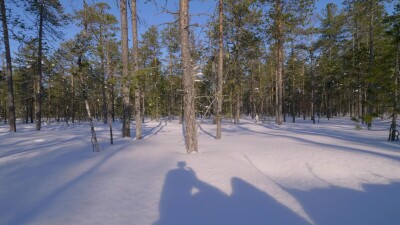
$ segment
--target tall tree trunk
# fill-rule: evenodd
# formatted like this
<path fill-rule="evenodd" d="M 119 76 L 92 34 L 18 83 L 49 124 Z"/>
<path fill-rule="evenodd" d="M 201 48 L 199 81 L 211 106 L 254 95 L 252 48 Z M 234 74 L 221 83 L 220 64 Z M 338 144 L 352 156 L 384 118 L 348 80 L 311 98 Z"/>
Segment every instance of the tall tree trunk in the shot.
<path fill-rule="evenodd" d="M 219 0 L 219 46 L 218 69 L 217 90 L 217 115 L 216 122 L 217 124 L 216 139 L 221 139 L 221 126 L 223 99 L 223 62 L 224 51 L 223 40 L 223 0 Z"/>
<path fill-rule="evenodd" d="M 240 120 L 240 115 L 241 113 L 240 108 L 241 104 L 240 100 L 241 102 L 240 90 L 237 90 L 238 93 L 236 93 L 236 100 L 235 115 L 235 124 L 239 124 Z"/>
<path fill-rule="evenodd" d="M 393 111 L 391 127 L 389 135 L 389 140 L 392 141 L 396 141 L 396 134 L 395 130 L 397 130 L 398 107 L 398 80 L 400 76 L 400 41 L 398 40 L 397 39 L 396 48 L 396 56 L 395 75 L 395 94 L 393 104 Z M 400 27 L 397 27 L 396 38 L 400 38 Z"/>
<path fill-rule="evenodd" d="M 113 121 L 113 100 L 114 102 L 113 93 L 113 86 L 112 82 L 107 82 L 108 97 L 107 112 L 107 119 L 109 127 L 110 138 L 110 142 L 112 146 L 113 144 L 113 129 L 112 125 Z M 112 77 L 110 75 L 110 66 L 109 47 L 109 40 L 107 40 L 106 45 L 106 52 L 105 50 L 106 56 L 106 74 L 108 78 Z"/>
<path fill-rule="evenodd" d="M 35 113 L 36 121 L 36 130 L 41 130 L 41 126 L 42 104 L 42 65 L 43 43 L 43 33 L 44 23 L 43 25 L 44 17 L 44 0 L 41 0 L 40 6 L 39 19 L 39 25 L 38 44 L 38 48 L 37 69 L 36 91 L 35 95 L 36 97 Z"/>
<path fill-rule="evenodd" d="M 71 75 L 71 106 L 70 110 L 71 122 L 74 123 L 75 123 L 75 83 L 74 85 L 75 81 L 74 75 Z"/>
<path fill-rule="evenodd" d="M 283 35 L 282 13 L 283 4 L 280 0 L 276 0 L 275 6 L 275 10 L 277 15 L 275 19 L 275 25 L 276 29 L 275 33 L 276 49 L 276 109 L 275 113 L 276 118 L 276 122 L 278 125 L 282 125 L 283 121 L 283 65 L 283 56 L 284 52 L 283 45 L 284 44 Z"/>
<path fill-rule="evenodd" d="M 168 120 L 172 120 L 173 115 L 172 115 L 174 107 L 173 87 L 172 84 L 173 80 L 172 71 L 173 66 L 172 57 L 172 53 L 170 53 L 169 56 L 169 95 L 168 114 Z"/>
<path fill-rule="evenodd" d="M 86 86 L 86 82 L 84 81 L 83 74 L 83 66 L 82 62 L 83 52 L 79 55 L 77 63 L 78 67 L 78 76 L 79 78 L 84 91 L 83 92 L 83 96 L 85 104 L 85 107 L 90 125 L 91 129 L 91 143 L 92 141 L 93 152 L 100 152 L 100 151 L 95 130 L 94 128 L 93 117 L 92 117 L 89 103 L 88 99 L 88 95 Z M 88 27 L 86 15 L 86 1 L 84 0 L 83 5 L 84 3 L 84 33 L 83 37 L 86 42 L 87 36 L 86 38 L 87 34 Z"/>
<path fill-rule="evenodd" d="M 371 0 L 369 1 L 370 7 L 370 11 L 369 32 L 369 66 L 370 76 L 374 75 L 373 74 L 374 60 L 374 39 L 373 41 L 374 35 L 374 8 L 373 1 Z M 373 87 L 371 86 L 374 85 L 370 82 L 368 82 L 366 94 L 367 109 L 367 113 L 370 118 L 367 122 L 368 129 L 370 129 L 372 125 L 373 102 L 373 95 L 371 92 Z"/>
<path fill-rule="evenodd" d="M 194 82 L 192 74 L 191 59 L 189 41 L 189 0 L 180 0 L 179 23 L 180 38 L 181 50 L 181 54 L 183 70 L 184 111 L 184 122 L 185 140 L 187 153 L 198 152 L 197 137 L 195 115 L 195 111 L 194 96 L 195 98 Z"/>
<path fill-rule="evenodd" d="M 310 52 L 311 70 L 311 119 L 313 122 L 314 125 L 315 123 L 315 89 L 315 83 L 314 78 L 315 74 L 314 61 L 314 50 L 312 45 L 311 43 Z"/>
<path fill-rule="evenodd" d="M 122 89 L 123 111 L 123 120 L 122 137 L 130 137 L 130 100 L 129 96 L 130 92 L 129 87 L 128 63 L 128 36 L 127 13 L 127 0 L 120 0 L 121 25 L 122 48 L 122 76 L 123 80 Z"/>
<path fill-rule="evenodd" d="M 6 57 L 6 64 L 7 86 L 7 96 L 8 114 L 8 118 L 9 122 L 10 132 L 16 132 L 16 120 L 15 116 L 14 95 L 13 86 L 12 67 L 11 54 L 9 41 L 8 28 L 7 21 L 5 4 L 5 0 L 0 0 L 0 7 L 1 17 L 3 28 L 3 34 L 4 42 Z"/>
<path fill-rule="evenodd" d="M 141 103 L 140 98 L 140 91 L 138 75 L 139 68 L 138 53 L 139 50 L 138 45 L 138 38 L 137 21 L 137 17 L 136 0 L 132 0 L 131 3 L 131 9 L 132 17 L 131 21 L 132 25 L 133 45 L 133 67 L 134 76 L 138 79 L 135 79 L 135 117 L 136 135 L 136 139 L 140 139 L 142 138 L 141 119 L 141 111 L 140 107 Z"/>
<path fill-rule="evenodd" d="M 99 37 L 100 47 L 99 45 L 100 51 L 100 64 L 102 73 L 101 82 L 102 80 L 102 85 L 101 89 L 102 93 L 102 115 L 103 123 L 106 124 L 107 124 L 108 120 L 108 113 L 106 87 L 106 79 L 107 75 L 106 74 L 105 55 L 106 54 L 104 46 L 104 40 L 105 42 L 102 32 L 103 32 L 103 28 L 101 24 L 100 23 L 99 30 Z"/>

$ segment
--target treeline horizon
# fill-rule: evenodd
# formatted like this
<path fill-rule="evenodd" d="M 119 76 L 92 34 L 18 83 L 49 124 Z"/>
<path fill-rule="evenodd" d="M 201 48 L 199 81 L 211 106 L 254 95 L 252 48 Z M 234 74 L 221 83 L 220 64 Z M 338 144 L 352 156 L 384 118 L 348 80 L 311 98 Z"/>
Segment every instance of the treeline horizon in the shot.
<path fill-rule="evenodd" d="M 186 128 L 195 126 L 193 120 L 200 117 L 212 118 L 218 124 L 222 118 L 229 119 L 234 123 L 239 123 L 242 114 L 255 118 L 274 117 L 278 126 L 285 121 L 294 123 L 299 118 L 316 121 L 316 117 L 348 116 L 372 127 L 372 120 L 377 117 L 392 118 L 391 130 L 395 130 L 398 111 L 398 81 L 400 74 L 400 2 L 377 0 L 344 0 L 341 5 L 328 3 L 321 12 L 316 12 L 315 0 L 220 0 L 215 3 L 215 15 L 209 15 L 203 24 L 190 24 L 190 14 L 183 12 L 185 7 L 190 8 L 190 1 L 180 0 L 179 12 L 164 12 L 174 14 L 176 20 L 159 26 L 151 26 L 138 37 L 137 30 L 136 1 L 120 0 L 120 15 L 112 15 L 111 6 L 104 2 L 84 2 L 83 7 L 70 14 L 64 13 L 63 5 L 57 0 L 25 0 L 18 3 L 25 14 L 30 15 L 31 21 L 24 21 L 21 16 L 7 8 L 16 1 L 1 0 L 1 14 L 3 26 L 1 51 L 3 67 L 0 72 L 0 120 L 5 123 L 20 117 L 24 123 L 35 123 L 38 131 L 43 119 L 72 122 L 95 119 L 108 123 L 121 118 L 127 136 L 131 118 L 138 122 L 146 118 L 157 119 L 161 117 L 179 118 Z M 73 38 L 63 41 L 56 48 L 50 47 L 60 39 L 67 23 L 73 23 L 81 30 Z M 132 13 L 132 46 L 128 46 L 128 27 L 122 16 L 128 12 Z M 6 39 L 18 40 L 19 46 L 12 57 L 7 55 Z M 188 152 L 197 150 L 193 132 L 188 138 L 193 138 L 192 147 L 187 146 Z M 36 35 L 23 36 L 24 29 L 31 31 Z M 18 27 L 18 32 L 5 33 L 11 27 Z M 8 66 L 8 57 L 12 60 L 12 75 Z M 11 116 L 13 109 L 10 104 L 15 108 L 15 117 Z M 142 131 L 136 126 L 136 133 Z"/>

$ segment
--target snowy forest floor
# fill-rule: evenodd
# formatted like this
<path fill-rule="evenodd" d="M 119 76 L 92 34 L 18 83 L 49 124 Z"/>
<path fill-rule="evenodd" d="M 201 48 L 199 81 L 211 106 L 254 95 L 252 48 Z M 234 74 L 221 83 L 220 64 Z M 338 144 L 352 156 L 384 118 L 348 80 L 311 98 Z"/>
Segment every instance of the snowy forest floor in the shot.
<path fill-rule="evenodd" d="M 372 130 L 356 130 L 354 123 L 347 119 L 336 118 L 329 120 L 323 119 L 317 124 L 298 119 L 297 124 L 287 123 L 279 127 L 272 123 L 256 123 L 249 119 L 244 119 L 237 125 L 224 122 L 222 140 L 214 140 L 216 126 L 209 121 L 200 124 L 198 131 L 199 154 L 186 155 L 181 126 L 175 121 L 146 121 L 143 126 L 144 140 L 121 139 L 121 124 L 114 123 L 115 145 L 109 145 L 108 126 L 97 123 L 96 128 L 101 147 L 101 153 L 93 153 L 90 138 L 90 129 L 87 123 L 75 124 L 68 127 L 64 124 L 44 124 L 41 132 L 34 131 L 34 124 L 18 124 L 18 133 L 9 133 L 7 125 L 0 125 L 0 224 L 14 225 L 27 224 L 83 224 L 192 225 L 313 225 L 400 225 L 400 142 L 387 142 L 389 124 L 376 120 Z M 132 138 L 136 135 L 132 123 Z"/>

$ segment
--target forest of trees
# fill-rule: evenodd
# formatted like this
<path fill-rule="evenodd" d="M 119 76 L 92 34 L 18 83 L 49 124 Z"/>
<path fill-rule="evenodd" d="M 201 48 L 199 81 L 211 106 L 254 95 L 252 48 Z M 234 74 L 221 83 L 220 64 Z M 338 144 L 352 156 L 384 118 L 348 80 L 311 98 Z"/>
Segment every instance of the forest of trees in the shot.
<path fill-rule="evenodd" d="M 398 98 L 398 80 L 400 76 L 400 1 L 380 0 L 345 0 L 340 4 L 328 3 L 321 12 L 317 12 L 315 0 L 213 0 L 215 15 L 205 15 L 204 24 L 191 25 L 190 0 L 180 0 L 178 11 L 163 10 L 174 15 L 175 21 L 149 27 L 144 33 L 138 33 L 137 0 L 120 0 L 111 5 L 104 2 L 83 1 L 83 7 L 68 15 L 59 0 L 0 0 L 0 16 L 2 24 L 0 55 L 2 66 L 0 70 L 0 119 L 2 123 L 8 123 L 11 131 L 17 131 L 16 120 L 25 123 L 36 123 L 36 130 L 40 130 L 43 121 L 54 120 L 70 124 L 85 121 L 90 122 L 93 136 L 92 143 L 96 146 L 96 139 L 93 119 L 109 125 L 112 140 L 112 121 L 123 122 L 122 137 L 130 137 L 130 120 L 135 120 L 136 138 L 141 139 L 141 122 L 146 118 L 157 120 L 161 118 L 176 119 L 183 123 L 188 153 L 197 151 L 196 128 L 196 119 L 213 118 L 218 127 L 216 137 L 221 139 L 221 119 L 229 120 L 233 123 L 239 123 L 242 115 L 263 120 L 274 119 L 279 126 L 285 121 L 295 123 L 299 118 L 317 123 L 319 117 L 348 117 L 366 124 L 370 127 L 373 119 L 379 117 L 392 120 L 391 128 L 396 130 L 396 121 L 399 107 Z M 62 36 L 67 23 L 74 23 L 80 30 L 72 39 L 66 40 Z M 119 15 L 111 14 L 111 8 L 119 7 Z M 129 14 L 131 19 L 131 32 L 128 23 Z M 128 41 L 130 31 L 133 41 Z"/>

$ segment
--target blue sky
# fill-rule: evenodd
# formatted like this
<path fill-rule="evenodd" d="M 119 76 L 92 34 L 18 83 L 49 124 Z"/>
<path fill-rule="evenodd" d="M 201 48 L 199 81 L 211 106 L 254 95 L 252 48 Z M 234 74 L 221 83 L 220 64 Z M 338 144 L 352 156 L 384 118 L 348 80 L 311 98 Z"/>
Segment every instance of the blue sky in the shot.
<path fill-rule="evenodd" d="M 162 24 L 165 24 L 174 20 L 171 14 L 161 12 L 167 1 L 167 8 L 171 11 L 178 11 L 179 0 L 153 0 L 147 3 L 146 0 L 138 0 L 139 28 L 139 34 L 141 34 L 151 26 L 156 25 L 162 28 Z M 213 15 L 217 5 L 218 0 L 190 0 L 190 12 L 194 15 L 191 19 L 192 23 L 204 24 L 210 17 L 206 15 Z M 60 0 L 63 5 L 66 13 L 72 13 L 76 10 L 82 9 L 83 0 Z M 119 0 L 86 0 L 88 4 L 90 4 L 101 1 L 109 4 L 111 8 L 110 13 L 115 15 L 118 20 L 120 19 L 119 6 Z M 73 36 L 81 29 L 72 24 L 70 24 L 62 30 L 65 32 L 64 41 L 74 37 Z M 327 4 L 332 2 L 340 5 L 343 0 L 316 0 L 316 13 L 320 13 L 321 11 Z M 17 51 L 19 44 L 15 41 L 11 41 L 11 47 L 13 51 Z M 17 12 L 22 10 L 12 5 L 11 5 L 8 7 Z M 129 24 L 130 27 L 130 16 L 128 12 Z M 52 45 L 56 47 L 57 43 Z M 131 33 L 130 28 L 128 33 Z M 121 34 L 117 33 L 118 37 Z M 197 14 L 203 14 L 200 16 Z M 61 43 L 64 40 L 60 40 Z"/>
<path fill-rule="evenodd" d="M 152 25 L 158 25 L 173 21 L 172 16 L 167 13 L 162 13 L 162 9 L 167 1 L 167 8 L 171 11 L 177 11 L 179 5 L 178 0 L 154 0 L 146 4 L 144 0 L 138 0 L 138 12 L 140 21 L 139 24 L 139 33 L 142 33 Z M 215 9 L 217 5 L 218 0 L 190 0 L 190 10 L 192 15 L 202 14 L 206 14 L 210 15 L 214 14 Z M 73 13 L 74 10 L 82 8 L 82 0 L 61 0 L 61 1 L 65 8 L 66 12 Z M 120 20 L 119 7 L 118 9 L 119 0 L 102 0 L 104 2 L 108 3 L 111 7 L 110 13 L 114 14 Z M 316 0 L 316 12 L 319 13 L 327 4 L 332 2 L 340 5 L 343 0 Z M 201 24 L 208 19 L 208 15 L 192 16 L 192 22 Z M 66 32 L 66 37 L 72 37 L 78 30 L 77 28 L 70 24 L 67 34 Z M 87 0 L 87 3 L 99 2 L 100 0 Z"/>

